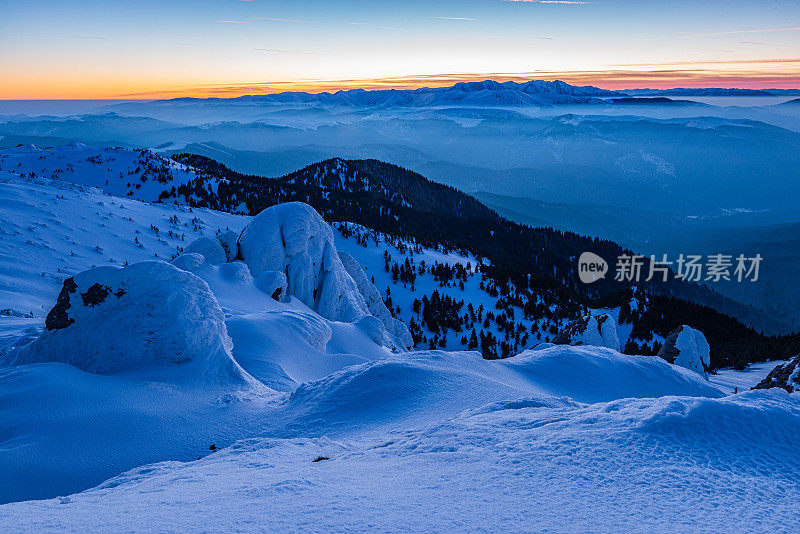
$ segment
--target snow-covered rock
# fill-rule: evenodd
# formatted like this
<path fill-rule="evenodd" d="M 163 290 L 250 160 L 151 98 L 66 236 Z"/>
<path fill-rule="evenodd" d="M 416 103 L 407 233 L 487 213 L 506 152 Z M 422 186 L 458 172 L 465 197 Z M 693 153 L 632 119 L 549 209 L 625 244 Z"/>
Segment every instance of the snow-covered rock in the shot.
<path fill-rule="evenodd" d="M 663 345 L 657 355 L 670 363 L 695 371 L 702 376 L 706 377 L 706 371 L 710 364 L 710 347 L 704 335 L 699 331 L 686 325 L 682 325 L 673 331 L 666 337 Z"/>
<path fill-rule="evenodd" d="M 288 283 L 286 276 L 283 272 L 275 271 L 266 271 L 258 275 L 255 280 L 255 284 L 257 288 L 268 295 L 276 301 L 282 301 L 287 297 Z"/>
<path fill-rule="evenodd" d="M 85 271 L 65 280 L 56 304 L 47 316 L 45 331 L 34 341 L 11 352 L 8 358 L 12 365 L 49 362 L 68 363 L 86 372 L 109 375 L 174 367 L 186 370 L 170 376 L 219 383 L 249 383 L 253 381 L 231 357 L 232 343 L 227 333 L 223 313 L 207 284 L 197 276 L 162 261 L 147 261 L 133 264 L 125 268 L 99 267 Z M 198 261 L 201 255 L 184 255 L 185 261 Z"/>
<path fill-rule="evenodd" d="M 606 347 L 620 352 L 620 344 L 617 333 L 617 326 L 615 318 L 609 314 L 600 314 L 602 315 L 592 316 L 588 315 L 570 323 L 553 339 L 553 343 L 559 345 L 588 345 Z"/>
<path fill-rule="evenodd" d="M 192 272 L 197 271 L 200 267 L 206 263 L 206 257 L 202 254 L 194 252 L 190 252 L 181 255 L 173 259 L 171 263 L 181 270 Z"/>
<path fill-rule="evenodd" d="M 248 265 L 260 288 L 271 295 L 282 286 L 283 281 L 273 273 L 285 273 L 286 287 L 280 294 L 295 297 L 328 320 L 354 323 L 365 317 L 376 316 L 385 331 L 379 335 L 373 332 L 375 325 L 371 323 L 369 330 L 372 337 L 383 340 L 384 345 L 403 350 L 414 344 L 406 325 L 394 319 L 382 301 L 378 291 L 355 260 L 347 254 L 338 254 L 332 229 L 311 206 L 297 201 L 270 207 L 254 217 L 241 233 L 238 242 L 238 253 Z"/>
<path fill-rule="evenodd" d="M 228 260 L 228 256 L 220 241 L 217 238 L 205 236 L 194 241 L 185 248 L 185 253 L 197 253 L 203 255 L 209 264 L 216 265 L 224 263 Z"/>
<path fill-rule="evenodd" d="M 800 354 L 789 361 L 783 364 L 777 366 L 769 373 L 767 377 L 751 389 L 766 389 L 778 387 L 784 389 L 790 393 L 800 390 Z"/>
<path fill-rule="evenodd" d="M 239 235 L 237 232 L 231 231 L 227 231 L 219 234 L 216 237 L 224 251 L 228 262 L 235 260 L 238 255 L 238 245 L 237 243 Z"/>
<path fill-rule="evenodd" d="M 255 278 L 267 271 L 285 272 L 288 284 L 288 293 L 330 320 L 351 322 L 364 315 L 369 315 L 369 310 L 355 283 L 344 268 L 335 247 L 332 229 L 312 207 L 297 201 L 270 207 L 254 217 L 241 233 L 238 243 L 240 252 Z"/>
<path fill-rule="evenodd" d="M 221 279 L 222 279 L 232 284 L 240 285 L 253 283 L 254 280 L 246 264 L 239 261 L 234 261 L 234 262 L 219 264 L 219 272 Z"/>
<path fill-rule="evenodd" d="M 340 258 L 345 268 L 356 284 L 371 314 L 379 319 L 384 325 L 387 331 L 393 335 L 407 348 L 413 347 L 413 339 L 406 325 L 401 321 L 394 318 L 386 306 L 379 291 L 371 281 L 367 278 L 366 274 L 358 262 L 349 254 L 343 251 L 339 251 Z"/>

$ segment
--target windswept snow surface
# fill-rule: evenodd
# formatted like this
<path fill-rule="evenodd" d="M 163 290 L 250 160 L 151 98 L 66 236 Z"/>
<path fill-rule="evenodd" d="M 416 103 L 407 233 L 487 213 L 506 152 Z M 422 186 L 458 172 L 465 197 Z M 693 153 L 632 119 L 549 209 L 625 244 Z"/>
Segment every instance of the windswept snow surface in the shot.
<path fill-rule="evenodd" d="M 214 264 L 198 253 L 183 254 L 171 265 L 156 263 L 158 271 L 184 273 L 169 279 L 209 289 L 217 303 L 201 312 L 224 321 L 223 356 L 234 360 L 244 380 L 202 382 L 179 379 L 189 367 L 148 364 L 101 374 L 80 352 L 30 363 L 6 358 L 10 349 L 37 337 L 65 279 L 95 265 L 131 265 L 117 274 L 140 270 L 136 261 L 168 261 L 198 237 L 241 231 L 250 218 L 116 198 L 84 186 L 7 175 L 0 183 L 0 309 L 0 473 L 1 531 L 259 531 L 263 530 L 356 531 L 721 531 L 790 531 L 800 529 L 796 508 L 800 493 L 800 395 L 774 389 L 730 396 L 698 374 L 654 357 L 626 356 L 606 347 L 550 346 L 498 361 L 483 360 L 476 352 L 436 351 L 394 353 L 374 341 L 371 328 L 386 317 L 351 323 L 329 320 L 296 298 L 273 300 L 243 262 Z M 333 231 L 335 246 L 346 250 L 382 290 L 389 282 L 382 253 L 401 254 L 393 245 L 364 246 Z M 464 290 L 443 285 L 439 290 L 492 302 L 470 277 Z M 429 262 L 464 262 L 469 259 L 428 249 L 414 255 Z M 413 292 L 393 285 L 395 303 L 409 310 Z M 122 335 L 111 323 L 91 326 L 104 336 Z M 200 249 L 220 261 L 219 250 L 208 240 Z M 137 292 L 146 301 L 151 295 L 144 284 Z M 147 312 L 133 303 L 130 314 Z M 434 283 L 420 276 L 418 285 Z"/>
<path fill-rule="evenodd" d="M 298 530 L 317 531 L 366 531 L 641 532 L 791 532 L 800 526 L 796 510 L 800 489 L 797 475 L 800 464 L 795 438 L 800 432 L 800 397 L 772 389 L 719 399 L 675 397 L 621 400 L 584 406 L 568 399 L 534 396 L 492 403 L 418 430 L 400 432 L 382 441 L 360 442 L 322 438 L 250 439 L 191 463 L 168 462 L 135 469 L 82 494 L 43 501 L 12 504 L 2 508 L 0 525 L 13 531 L 23 525 L 39 530 L 184 531 Z"/>

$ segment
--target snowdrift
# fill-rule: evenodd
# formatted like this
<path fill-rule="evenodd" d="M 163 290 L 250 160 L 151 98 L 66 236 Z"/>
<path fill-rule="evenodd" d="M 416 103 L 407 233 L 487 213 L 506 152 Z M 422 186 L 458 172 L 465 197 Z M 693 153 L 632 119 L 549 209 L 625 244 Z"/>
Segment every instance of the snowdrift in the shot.
<path fill-rule="evenodd" d="M 237 530 L 255 524 L 274 530 L 292 530 L 300 524 L 322 531 L 438 531 L 443 524 L 459 529 L 515 532 L 571 530 L 620 532 L 727 531 L 795 531 L 800 525 L 796 510 L 800 461 L 795 442 L 800 429 L 800 397 L 776 389 L 717 399 L 674 397 L 620 400 L 586 406 L 564 399 L 529 397 L 494 403 L 422 429 L 404 432 L 378 442 L 337 441 L 321 438 L 279 439 L 249 439 L 192 463 L 166 462 L 133 470 L 77 496 L 5 506 L 0 515 L 0 528 L 15 530 L 20 523 L 39 530 L 124 530 L 195 529 L 204 524 L 220 530 Z"/>
<path fill-rule="evenodd" d="M 321 380 L 301 385 L 291 397 L 289 405 L 308 428 L 325 428 L 325 435 L 336 436 L 343 428 L 392 429 L 398 428 L 396 423 L 421 425 L 455 416 L 462 411 L 500 400 L 534 395 L 549 398 L 569 398 L 579 402 L 601 402 L 615 399 L 675 395 L 706 397 L 721 397 L 722 393 L 696 374 L 652 357 L 622 355 L 612 350 L 596 347 L 558 346 L 538 351 L 529 351 L 505 360 L 483 360 L 478 353 L 429 351 L 392 356 L 344 369 Z"/>
<path fill-rule="evenodd" d="M 84 490 L 128 469 L 161 460 L 191 460 L 208 453 L 211 443 L 223 447 L 253 435 L 286 438 L 328 436 L 335 439 L 377 439 L 389 433 L 427 426 L 490 403 L 532 397 L 561 403 L 560 398 L 569 397 L 567 404 L 662 395 L 718 396 L 722 395 L 699 375 L 651 357 L 628 357 L 603 348 L 558 346 L 500 361 L 483 360 L 478 353 L 427 352 L 392 354 L 357 333 L 357 325 L 335 323 L 304 313 L 283 311 L 252 314 L 228 320 L 234 343 L 233 353 L 242 367 L 274 389 L 293 393 L 277 393 L 265 386 L 244 390 L 219 384 L 202 388 L 186 388 L 125 375 L 103 376 L 58 363 L 21 365 L 0 371 L 0 424 L 11 447 L 0 449 L 0 472 L 6 473 L 6 484 L 0 486 L 0 501 L 50 497 Z M 297 382 L 323 377 L 297 386 Z"/>

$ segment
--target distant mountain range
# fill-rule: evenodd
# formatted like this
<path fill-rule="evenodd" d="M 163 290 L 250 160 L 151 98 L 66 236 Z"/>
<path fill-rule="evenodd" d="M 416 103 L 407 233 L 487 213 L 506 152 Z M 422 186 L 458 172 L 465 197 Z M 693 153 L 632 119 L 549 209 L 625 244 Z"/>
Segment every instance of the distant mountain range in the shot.
<path fill-rule="evenodd" d="M 522 83 L 486 80 L 475 82 L 463 82 L 447 87 L 430 88 L 426 87 L 412 90 L 392 89 L 367 90 L 357 89 L 318 93 L 296 92 L 286 92 L 262 95 L 249 95 L 232 98 L 201 98 L 187 97 L 163 100 L 157 102 L 171 105 L 204 102 L 223 102 L 247 104 L 258 104 L 333 105 L 359 107 L 404 107 L 457 105 L 462 106 L 541 106 L 608 103 L 604 98 L 613 97 L 668 96 L 787 96 L 800 95 L 800 89 L 760 89 L 710 88 L 634 89 L 619 91 L 607 90 L 592 86 L 574 86 L 559 80 L 554 81 L 534 80 Z"/>
<path fill-rule="evenodd" d="M 622 91 L 629 96 L 737 96 L 793 96 L 800 95 L 800 89 L 751 89 L 729 88 L 680 88 L 658 89 L 645 88 L 641 89 L 627 89 Z"/>
<path fill-rule="evenodd" d="M 203 99 L 186 97 L 161 101 L 170 104 L 204 101 L 212 102 L 217 101 L 268 104 L 316 104 L 358 106 L 425 106 L 448 105 L 497 105 L 520 106 L 530 105 L 541 106 L 573 104 L 596 103 L 600 101 L 598 97 L 623 97 L 628 95 L 622 92 L 606 90 L 591 86 L 578 87 L 559 81 L 549 81 L 535 80 L 523 83 L 486 80 L 478 82 L 462 82 L 448 87 L 401 90 L 396 89 L 374 90 L 357 89 L 318 93 L 290 92 L 262 95 L 251 95 L 228 99 L 224 98 L 211 98 Z"/>

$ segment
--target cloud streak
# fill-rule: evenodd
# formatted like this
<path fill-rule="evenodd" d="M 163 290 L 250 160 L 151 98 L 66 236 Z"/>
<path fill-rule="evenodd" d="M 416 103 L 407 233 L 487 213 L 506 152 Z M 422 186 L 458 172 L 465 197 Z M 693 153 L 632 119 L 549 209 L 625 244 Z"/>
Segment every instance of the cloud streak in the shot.
<path fill-rule="evenodd" d="M 748 29 L 725 31 L 720 32 L 702 33 L 688 35 L 685 37 L 698 36 L 719 36 L 737 34 L 762 33 L 782 32 L 795 31 L 800 31 L 800 27 L 789 27 L 785 28 L 761 29 Z"/>
<path fill-rule="evenodd" d="M 548 4 L 571 5 L 587 5 L 592 2 L 587 1 L 565 0 L 502 0 L 508 2 L 526 3 L 541 4 Z"/>
<path fill-rule="evenodd" d="M 266 17 L 252 16 L 249 18 L 260 20 L 280 22 L 298 23 L 311 24 L 317 24 L 320 23 L 316 21 L 304 20 L 290 19 L 278 18 Z"/>
<path fill-rule="evenodd" d="M 741 41 L 740 44 L 758 45 L 778 47 L 800 48 L 800 45 L 777 44 L 773 43 L 754 42 L 750 41 Z"/>

